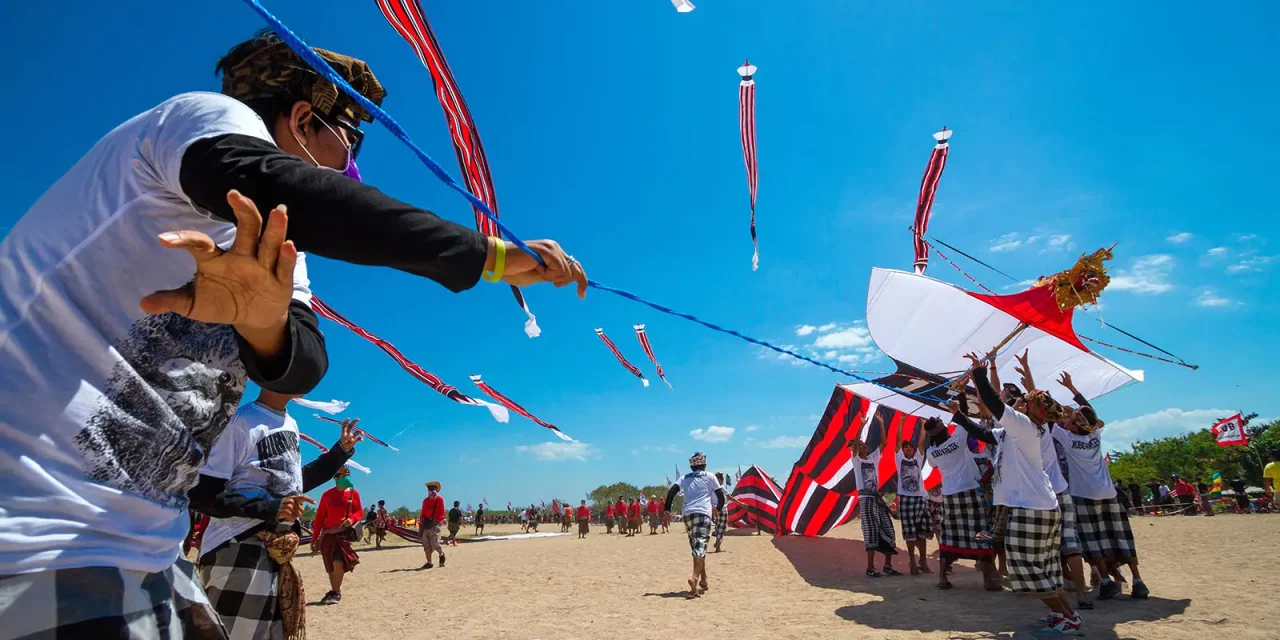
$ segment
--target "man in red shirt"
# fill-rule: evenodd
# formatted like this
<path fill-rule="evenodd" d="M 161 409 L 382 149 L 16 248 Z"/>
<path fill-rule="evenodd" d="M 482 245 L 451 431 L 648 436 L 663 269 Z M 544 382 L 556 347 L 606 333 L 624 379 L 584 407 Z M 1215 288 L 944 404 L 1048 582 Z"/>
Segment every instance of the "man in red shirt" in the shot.
<path fill-rule="evenodd" d="M 444 499 L 439 495 L 441 484 L 437 481 L 426 482 L 428 493 L 421 506 L 419 528 L 426 557 L 426 561 L 422 568 L 429 569 L 433 567 L 431 554 L 434 550 L 439 554 L 440 566 L 444 568 L 446 558 L 440 542 L 440 527 L 446 516 Z"/>
<path fill-rule="evenodd" d="M 627 503 L 625 502 L 624 498 L 620 496 L 615 504 L 615 513 L 618 520 L 618 529 L 620 534 L 624 534 L 629 530 L 628 513 Z"/>
<path fill-rule="evenodd" d="M 606 503 L 604 514 L 604 523 L 606 527 L 606 533 L 611 534 L 613 531 L 615 511 L 613 503 Z"/>
<path fill-rule="evenodd" d="M 583 500 L 577 510 L 576 514 L 579 538 L 581 539 L 585 538 L 589 531 L 590 510 L 586 503 L 586 500 Z"/>
<path fill-rule="evenodd" d="M 334 474 L 335 486 L 322 493 L 313 524 L 313 552 L 318 546 L 332 589 L 320 600 L 321 604 L 335 604 L 341 601 L 341 587 L 346 572 L 351 572 L 359 562 L 359 558 L 350 543 L 358 537 L 353 528 L 362 518 L 363 512 L 359 494 L 351 483 L 349 469 L 344 465 Z"/>
<path fill-rule="evenodd" d="M 1184 479 L 1180 478 L 1177 474 L 1173 474 L 1171 478 L 1174 482 L 1173 491 L 1171 495 L 1175 496 L 1182 507 L 1182 515 L 1187 516 L 1192 516 L 1196 515 L 1195 505 L 1195 487 Z"/>
<path fill-rule="evenodd" d="M 637 498 L 632 498 L 628 511 L 629 517 L 628 525 L 629 527 L 629 536 L 633 536 L 641 530 L 642 522 L 642 508 Z"/>
<path fill-rule="evenodd" d="M 569 532 L 573 518 L 573 508 L 566 503 L 563 510 L 562 528 L 562 532 Z"/>
<path fill-rule="evenodd" d="M 648 518 L 648 522 L 650 530 L 650 535 L 657 535 L 657 531 L 660 524 L 660 517 L 659 513 L 660 509 L 658 498 L 656 495 L 652 495 L 646 505 L 646 511 Z"/>

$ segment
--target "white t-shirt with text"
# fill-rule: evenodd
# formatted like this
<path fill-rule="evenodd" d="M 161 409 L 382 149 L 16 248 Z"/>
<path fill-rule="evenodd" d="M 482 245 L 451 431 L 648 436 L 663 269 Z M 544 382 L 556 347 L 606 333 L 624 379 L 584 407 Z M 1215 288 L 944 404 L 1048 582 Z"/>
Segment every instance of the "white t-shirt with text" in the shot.
<path fill-rule="evenodd" d="M 1040 438 L 1040 446 L 1043 469 L 1050 481 L 1051 486 L 1055 494 L 1061 494 L 1068 491 L 1068 483 L 1062 472 L 1055 443 L 1055 438 L 1047 435 Z M 1055 427 L 1054 431 L 1061 430 Z"/>
<path fill-rule="evenodd" d="M 926 453 L 932 465 L 940 471 L 942 478 L 942 495 L 952 495 L 975 489 L 980 486 L 978 471 L 973 455 L 968 448 L 966 432 L 962 429 L 957 428 L 956 432 L 940 445 L 927 447 Z"/>
<path fill-rule="evenodd" d="M 1056 426 L 1053 430 L 1053 438 L 1062 444 L 1070 476 L 1070 492 L 1072 496 L 1091 499 L 1111 499 L 1117 496 L 1101 447 L 1099 430 L 1085 435 L 1077 435 Z"/>
<path fill-rule="evenodd" d="M 1000 426 L 992 430 L 998 442 L 993 483 L 994 504 L 1012 507 L 1041 510 L 1053 510 L 1058 508 L 1058 501 L 1041 461 L 1041 437 L 1047 438 L 1028 417 L 1007 406 L 998 422 Z"/>

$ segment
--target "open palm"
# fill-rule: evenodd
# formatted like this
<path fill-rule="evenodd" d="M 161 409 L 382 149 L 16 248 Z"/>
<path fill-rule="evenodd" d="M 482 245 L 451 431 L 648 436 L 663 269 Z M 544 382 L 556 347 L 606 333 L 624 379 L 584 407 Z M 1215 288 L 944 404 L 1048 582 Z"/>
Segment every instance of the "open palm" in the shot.
<path fill-rule="evenodd" d="M 292 242 L 286 241 L 287 213 L 284 205 L 277 206 L 271 213 L 264 233 L 262 218 L 254 202 L 233 189 L 226 197 L 237 218 L 235 242 L 227 252 L 216 246 L 208 235 L 195 231 L 178 231 L 161 234 L 160 241 L 165 247 L 189 251 L 196 263 L 196 272 L 192 281 L 180 288 L 156 292 L 144 297 L 140 305 L 145 312 L 153 314 L 172 312 L 202 322 L 233 325 L 243 329 L 262 329 L 279 325 L 286 316 L 293 289 L 293 273 L 298 253 Z"/>

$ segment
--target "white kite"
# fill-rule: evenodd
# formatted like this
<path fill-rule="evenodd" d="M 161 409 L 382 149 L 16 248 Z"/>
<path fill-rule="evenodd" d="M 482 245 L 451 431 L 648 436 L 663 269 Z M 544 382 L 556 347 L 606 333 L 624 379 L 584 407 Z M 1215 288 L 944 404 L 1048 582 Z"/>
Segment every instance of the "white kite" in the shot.
<path fill-rule="evenodd" d="M 670 0 L 678 12 L 683 13 L 691 12 L 696 8 L 694 4 L 688 0 Z"/>

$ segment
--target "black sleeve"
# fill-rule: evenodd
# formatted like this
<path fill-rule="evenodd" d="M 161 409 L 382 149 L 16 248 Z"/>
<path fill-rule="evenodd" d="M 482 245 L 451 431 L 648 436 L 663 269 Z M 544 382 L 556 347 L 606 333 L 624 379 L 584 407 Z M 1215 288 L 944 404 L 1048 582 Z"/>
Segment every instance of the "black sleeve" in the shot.
<path fill-rule="evenodd" d="M 297 300 L 291 300 L 288 312 L 288 343 L 284 351 L 274 358 L 266 359 L 259 357 L 242 337 L 237 334 L 240 356 L 249 378 L 263 388 L 286 395 L 301 395 L 309 392 L 317 386 L 327 371 L 328 361 L 325 340 L 319 329 L 318 318 L 309 306 Z"/>
<path fill-rule="evenodd" d="M 995 420 L 1001 419 L 1003 415 L 1005 406 L 1001 400 L 998 393 L 993 389 L 987 374 L 987 369 L 985 366 L 975 367 L 973 374 L 973 381 L 980 398 L 992 415 Z"/>
<path fill-rule="evenodd" d="M 377 189 L 348 178 L 335 171 L 317 168 L 294 156 L 285 153 L 270 142 L 238 133 L 203 139 L 192 143 L 184 154 L 179 179 L 182 191 L 197 205 L 225 221 L 235 222 L 234 214 L 226 200 L 226 193 L 235 188 L 255 202 L 264 215 L 277 204 L 288 205 L 290 217 L 288 236 L 301 251 L 356 264 L 390 267 L 433 280 L 456 293 L 477 284 L 487 258 L 488 240 L 482 234 L 385 195 Z"/>
<path fill-rule="evenodd" d="M 674 500 L 678 494 L 680 489 L 679 485 L 675 485 L 673 484 L 669 490 L 665 502 L 664 511 L 669 512 L 671 511 L 674 503 Z"/>
<path fill-rule="evenodd" d="M 727 500 L 726 495 L 723 488 L 718 488 L 715 493 L 717 501 L 716 508 L 723 512 L 726 505 Z"/>
<path fill-rule="evenodd" d="M 187 492 L 191 509 L 218 518 L 245 517 L 272 523 L 276 523 L 276 516 L 279 512 L 281 501 L 260 497 L 250 497 L 225 491 L 227 480 L 201 474 L 197 485 Z"/>
<path fill-rule="evenodd" d="M 330 449 L 315 460 L 302 467 L 302 477 L 303 493 L 309 492 L 332 479 L 342 465 L 346 463 L 351 457 L 339 444 L 335 443 Z"/>
<path fill-rule="evenodd" d="M 1079 407 L 1079 410 L 1085 417 L 1090 426 L 1097 427 L 1098 421 L 1096 412 L 1087 399 L 1077 393 L 1073 398 Z"/>
<path fill-rule="evenodd" d="M 957 412 L 953 417 L 953 422 L 961 427 L 972 437 L 982 442 L 993 445 L 997 444 L 997 440 L 990 430 L 986 429 L 981 426 L 976 424 L 964 414 Z"/>

